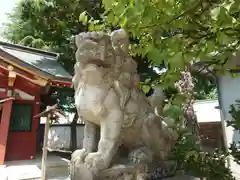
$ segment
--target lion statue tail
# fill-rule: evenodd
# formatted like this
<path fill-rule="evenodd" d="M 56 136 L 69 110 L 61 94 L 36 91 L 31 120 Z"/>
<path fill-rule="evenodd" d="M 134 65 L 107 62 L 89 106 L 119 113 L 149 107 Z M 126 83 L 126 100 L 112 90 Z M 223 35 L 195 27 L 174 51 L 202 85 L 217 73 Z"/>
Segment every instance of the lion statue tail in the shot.
<path fill-rule="evenodd" d="M 165 101 L 165 97 L 163 89 L 160 87 L 154 87 L 153 89 L 154 91 L 152 95 L 150 97 L 149 95 L 149 100 L 151 105 L 154 109 L 156 115 L 157 114 L 159 116 L 163 115 L 162 114 Z"/>
<path fill-rule="evenodd" d="M 164 92 L 162 88 L 160 87 L 154 87 L 153 89 L 154 91 L 152 95 L 148 97 L 150 98 L 149 99 L 150 103 L 154 110 L 154 113 L 158 116 L 159 116 L 163 118 L 163 121 L 169 126 L 174 127 L 175 125 L 174 126 L 174 121 L 168 118 L 166 118 L 162 117 L 163 115 L 163 109 L 166 101 Z"/>
<path fill-rule="evenodd" d="M 154 112 L 157 116 L 161 117 L 161 121 L 160 122 L 158 118 L 156 122 L 157 123 L 161 123 L 160 128 L 161 126 L 161 130 L 160 131 L 156 130 L 154 131 L 155 135 L 151 136 L 152 138 L 154 137 L 156 138 L 154 142 L 160 142 L 159 140 L 162 138 L 165 143 L 163 144 L 165 144 L 164 148 L 161 146 L 164 146 L 160 143 L 156 143 L 155 148 L 156 148 L 155 151 L 159 153 L 159 154 L 162 159 L 166 159 L 168 156 L 172 148 L 176 142 L 179 136 L 179 135 L 176 130 L 176 126 L 174 120 L 168 117 L 164 117 L 163 113 L 163 109 L 165 104 L 165 95 L 163 89 L 160 87 L 155 87 L 154 90 L 153 94 L 150 96 L 149 95 L 149 100 L 151 105 L 154 110 Z M 156 132 L 160 133 L 157 135 L 156 136 L 157 133 Z"/>
<path fill-rule="evenodd" d="M 172 128 L 176 128 L 176 126 L 174 122 L 174 120 L 173 120 L 168 117 L 163 117 L 163 109 L 166 101 L 164 92 L 162 88 L 160 87 L 154 87 L 153 90 L 154 90 L 153 94 L 149 97 L 150 103 L 154 110 L 154 113 L 158 116 L 160 116 L 162 120 L 166 125 L 167 127 Z"/>

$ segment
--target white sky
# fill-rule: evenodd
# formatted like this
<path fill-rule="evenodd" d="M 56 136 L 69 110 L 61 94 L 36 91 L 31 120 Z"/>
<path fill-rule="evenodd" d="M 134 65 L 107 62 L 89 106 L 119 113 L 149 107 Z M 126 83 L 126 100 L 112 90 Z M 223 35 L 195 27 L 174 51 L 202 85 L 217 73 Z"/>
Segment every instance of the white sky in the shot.
<path fill-rule="evenodd" d="M 0 10 L 0 32 L 1 30 L 2 23 L 8 22 L 7 21 L 7 17 L 6 13 L 10 13 L 17 2 L 21 1 L 19 0 L 0 0 L 0 5 L 1 3 Z M 1 37 L 0 35 L 0 40 L 4 40 Z"/>
<path fill-rule="evenodd" d="M 1 3 L 0 10 L 0 24 L 2 24 L 2 23 L 7 21 L 7 18 L 6 13 L 7 13 L 11 12 L 14 6 L 19 0 L 0 0 L 0 5 Z"/>

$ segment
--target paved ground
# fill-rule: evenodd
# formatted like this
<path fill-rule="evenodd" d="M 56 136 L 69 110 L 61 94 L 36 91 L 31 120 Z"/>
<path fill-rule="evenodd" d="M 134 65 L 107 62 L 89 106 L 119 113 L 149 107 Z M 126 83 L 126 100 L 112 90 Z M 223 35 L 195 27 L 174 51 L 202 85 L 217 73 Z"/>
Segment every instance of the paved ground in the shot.
<path fill-rule="evenodd" d="M 0 180 L 40 180 L 41 174 L 41 158 L 40 156 L 33 160 L 17 161 L 6 162 L 4 166 L 0 166 Z M 62 157 L 51 154 L 50 154 L 47 159 L 47 168 L 46 175 L 48 180 L 63 180 L 67 179 L 68 175 L 68 159 L 62 158 Z"/>
<path fill-rule="evenodd" d="M 40 180 L 41 174 L 41 156 L 38 156 L 37 158 L 33 160 L 19 161 L 6 162 L 6 164 L 4 165 L 0 165 L 0 180 Z M 68 165 L 69 159 L 68 155 L 56 154 L 49 153 L 47 160 L 47 170 L 46 174 L 47 176 L 47 180 L 70 180 L 68 177 Z M 237 180 L 240 180 L 239 165 L 233 165 L 233 163 L 231 168 Z M 186 178 L 184 175 L 183 177 L 171 178 L 165 179 L 168 180 L 197 180 L 197 178 L 190 177 Z"/>
<path fill-rule="evenodd" d="M 0 165 L 0 179 L 3 180 L 1 179 L 5 180 L 6 178 L 5 165 Z"/>

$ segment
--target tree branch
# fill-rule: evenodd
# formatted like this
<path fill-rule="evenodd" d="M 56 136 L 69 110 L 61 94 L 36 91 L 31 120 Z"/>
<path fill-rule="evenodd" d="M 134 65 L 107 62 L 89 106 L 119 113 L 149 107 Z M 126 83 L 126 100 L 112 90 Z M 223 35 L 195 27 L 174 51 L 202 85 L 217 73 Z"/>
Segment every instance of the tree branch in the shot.
<path fill-rule="evenodd" d="M 200 0 L 195 4 L 196 5 L 188 9 L 179 15 L 178 15 L 174 17 L 170 20 L 165 23 L 160 25 L 158 24 L 153 24 L 145 26 L 140 27 L 140 29 L 150 28 L 163 26 L 171 23 L 176 20 L 177 20 L 182 17 L 193 12 L 195 12 L 195 10 L 204 2 Z"/>

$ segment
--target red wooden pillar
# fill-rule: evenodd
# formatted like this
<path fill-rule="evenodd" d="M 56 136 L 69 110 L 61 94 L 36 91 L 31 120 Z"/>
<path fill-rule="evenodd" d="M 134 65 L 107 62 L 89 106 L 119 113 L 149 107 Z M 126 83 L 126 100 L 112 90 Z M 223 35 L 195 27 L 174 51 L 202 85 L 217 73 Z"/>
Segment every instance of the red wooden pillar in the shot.
<path fill-rule="evenodd" d="M 8 135 L 10 122 L 11 113 L 13 100 L 11 99 L 3 103 L 3 107 L 1 120 L 0 129 L 0 165 L 3 164 L 4 164 L 5 156 L 6 152 L 7 142 Z"/>
<path fill-rule="evenodd" d="M 40 96 L 38 93 L 35 97 L 33 111 L 33 118 L 32 129 L 33 131 L 37 131 L 39 123 L 38 120 L 39 119 L 34 117 L 38 114 L 39 114 L 40 110 Z"/>
<path fill-rule="evenodd" d="M 40 110 L 40 96 L 38 93 L 35 97 L 35 98 L 33 106 L 34 106 L 33 109 L 33 114 L 32 125 L 32 129 L 34 140 L 33 147 L 34 145 L 34 155 L 35 157 L 37 146 L 37 132 L 39 124 L 38 118 L 35 118 L 36 115 L 39 114 Z"/>

